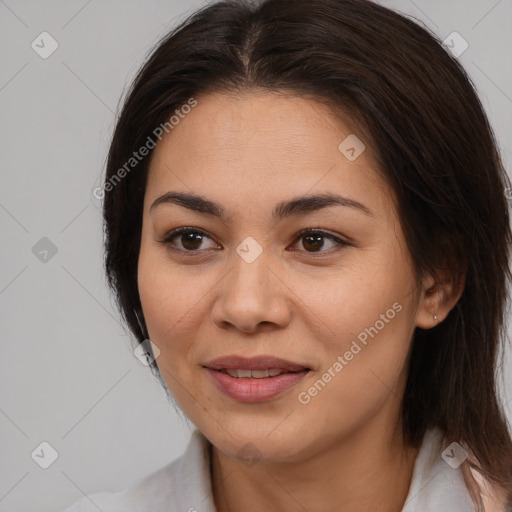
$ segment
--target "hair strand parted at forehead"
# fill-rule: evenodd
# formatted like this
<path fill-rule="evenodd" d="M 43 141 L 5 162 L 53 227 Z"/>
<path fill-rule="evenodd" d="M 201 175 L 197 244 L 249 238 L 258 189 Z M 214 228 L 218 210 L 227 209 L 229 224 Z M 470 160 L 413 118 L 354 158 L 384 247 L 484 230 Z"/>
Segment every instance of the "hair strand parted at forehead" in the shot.
<path fill-rule="evenodd" d="M 407 441 L 418 445 L 427 427 L 439 426 L 450 440 L 468 444 L 483 475 L 506 489 L 512 502 L 512 443 L 496 388 L 496 372 L 505 331 L 503 325 L 510 279 L 509 252 L 512 239 L 505 190 L 510 184 L 500 159 L 494 135 L 472 84 L 460 64 L 446 52 L 439 40 L 412 20 L 367 0 L 271 0 L 263 1 L 222 1 L 194 13 L 160 41 L 141 69 L 129 91 L 118 120 L 108 156 L 106 183 L 169 117 L 193 98 L 200 102 L 201 95 L 221 91 L 232 94 L 252 89 L 293 93 L 319 100 L 341 115 L 349 113 L 371 143 L 384 176 L 396 193 L 401 221 L 418 277 L 448 268 L 455 282 L 465 274 L 465 288 L 457 305 L 441 324 L 430 330 L 415 330 L 403 407 L 402 421 Z M 147 337 L 137 287 L 137 267 L 142 225 L 142 207 L 150 157 L 144 159 L 104 194 L 105 269 L 120 310 L 139 343 Z"/>

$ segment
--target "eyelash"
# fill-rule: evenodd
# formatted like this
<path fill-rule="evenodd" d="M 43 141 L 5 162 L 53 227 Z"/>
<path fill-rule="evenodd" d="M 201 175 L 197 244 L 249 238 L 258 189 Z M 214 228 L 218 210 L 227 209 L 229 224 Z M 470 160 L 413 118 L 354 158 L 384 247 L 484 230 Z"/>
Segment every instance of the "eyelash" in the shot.
<path fill-rule="evenodd" d="M 198 250 L 194 251 L 180 249 L 172 245 L 172 240 L 180 235 L 191 233 L 194 233 L 211 238 L 207 233 L 200 229 L 188 227 L 182 227 L 170 231 L 160 243 L 166 245 L 170 250 L 193 257 L 196 256 L 200 256 L 202 251 Z M 342 240 L 327 232 L 317 229 L 311 228 L 307 228 L 298 233 L 295 239 L 294 244 L 305 236 L 318 235 L 325 239 L 328 239 L 335 242 L 337 246 L 334 250 L 341 250 L 343 247 L 351 245 L 347 242 Z M 326 251 L 313 252 L 301 251 L 319 258 L 325 253 L 330 254 L 330 250 Z"/>

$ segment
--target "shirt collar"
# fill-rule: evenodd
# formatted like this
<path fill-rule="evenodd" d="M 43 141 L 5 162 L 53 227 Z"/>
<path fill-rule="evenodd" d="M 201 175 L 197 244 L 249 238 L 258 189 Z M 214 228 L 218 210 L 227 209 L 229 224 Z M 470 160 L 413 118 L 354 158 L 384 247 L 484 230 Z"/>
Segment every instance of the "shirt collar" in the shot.
<path fill-rule="evenodd" d="M 402 512 L 432 512 L 442 510 L 453 512 L 473 512 L 475 509 L 464 480 L 460 466 L 452 467 L 442 456 L 443 452 L 448 448 L 441 430 L 436 428 L 426 431 L 415 463 L 409 491 Z M 191 512 L 216 512 L 213 496 L 210 470 L 211 450 L 211 444 L 199 430 L 195 430 L 184 454 L 181 458 L 181 470 L 177 476 L 178 493 L 174 495 L 177 501 L 176 505 L 181 510 Z"/>

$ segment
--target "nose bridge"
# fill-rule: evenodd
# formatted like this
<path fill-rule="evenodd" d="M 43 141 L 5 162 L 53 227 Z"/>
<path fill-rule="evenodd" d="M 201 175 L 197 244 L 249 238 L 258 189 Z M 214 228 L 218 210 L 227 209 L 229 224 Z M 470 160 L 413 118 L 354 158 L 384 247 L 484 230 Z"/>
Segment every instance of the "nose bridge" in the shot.
<path fill-rule="evenodd" d="M 276 277 L 271 253 L 263 250 L 262 246 L 249 237 L 238 246 L 231 256 L 230 267 L 228 274 L 223 282 L 223 288 L 213 309 L 214 321 L 220 325 L 227 322 L 246 332 L 252 331 L 261 323 L 273 323 L 281 326 L 287 322 L 289 318 L 288 304 L 280 280 Z"/>
<path fill-rule="evenodd" d="M 276 283 L 270 284 L 272 273 L 270 269 L 272 265 L 270 251 L 266 250 L 252 237 L 248 237 L 238 246 L 232 256 L 230 278 L 231 283 L 228 286 L 231 293 L 240 296 L 245 302 L 250 296 L 255 300 L 264 300 L 271 292 L 271 287 Z"/>

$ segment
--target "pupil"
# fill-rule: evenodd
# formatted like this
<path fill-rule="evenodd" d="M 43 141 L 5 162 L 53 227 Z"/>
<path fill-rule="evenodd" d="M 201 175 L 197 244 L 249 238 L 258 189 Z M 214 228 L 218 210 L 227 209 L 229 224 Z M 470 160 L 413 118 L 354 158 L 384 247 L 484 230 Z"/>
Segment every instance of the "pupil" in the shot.
<path fill-rule="evenodd" d="M 313 249 L 317 249 L 322 246 L 322 243 L 321 242 L 323 237 L 321 236 L 316 236 L 310 235 L 305 237 L 305 241 L 306 239 L 308 242 L 306 243 L 310 243 L 309 241 L 314 241 L 313 242 Z M 307 250 L 306 244 L 304 244 Z"/>
<path fill-rule="evenodd" d="M 184 239 L 182 243 L 185 248 L 190 249 L 197 249 L 201 244 L 201 237 L 202 235 L 194 233 L 187 233 L 184 235 Z M 187 244 L 191 244 L 193 246 L 187 246 Z"/>

